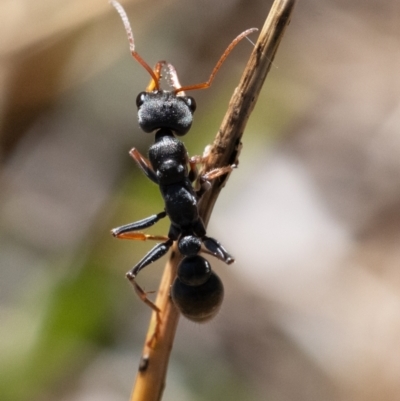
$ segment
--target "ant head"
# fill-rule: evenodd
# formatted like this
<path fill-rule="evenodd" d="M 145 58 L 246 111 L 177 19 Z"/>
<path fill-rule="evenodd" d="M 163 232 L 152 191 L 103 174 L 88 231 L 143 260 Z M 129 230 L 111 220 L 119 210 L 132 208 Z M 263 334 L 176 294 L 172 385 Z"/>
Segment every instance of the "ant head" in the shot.
<path fill-rule="evenodd" d="M 213 70 L 207 82 L 181 87 L 175 69 L 171 64 L 164 61 L 159 61 L 153 70 L 135 50 L 134 38 L 128 18 L 124 9 L 116 0 L 110 0 L 110 3 L 115 7 L 123 22 L 127 35 L 132 56 L 144 67 L 151 77 L 151 82 L 146 91 L 139 94 L 137 101 L 140 127 L 146 132 L 151 132 L 159 128 L 166 128 L 170 129 L 180 136 L 185 134 L 189 131 L 192 121 L 192 116 L 196 106 L 193 98 L 185 96 L 185 91 L 201 89 L 205 89 L 210 86 L 217 72 L 229 54 L 239 41 L 256 30 L 255 28 L 246 30 L 234 39 L 222 55 Z M 160 90 L 161 69 L 166 66 L 170 84 L 174 89 L 169 92 Z"/>
<path fill-rule="evenodd" d="M 171 129 L 177 136 L 183 136 L 190 130 L 193 119 L 193 114 L 196 108 L 195 100 L 191 97 L 187 96 L 178 96 L 173 92 L 156 90 L 151 92 L 141 92 L 137 97 L 136 102 L 138 109 L 138 119 L 141 129 L 145 132 L 150 133 L 157 129 L 164 128 Z"/>
<path fill-rule="evenodd" d="M 178 136 L 183 136 L 190 130 L 193 119 L 193 114 L 196 108 L 195 100 L 191 96 L 186 96 L 181 86 L 175 69 L 173 65 L 164 61 L 158 61 L 153 71 L 148 66 L 144 61 L 140 63 L 150 72 L 152 78 L 145 92 L 141 92 L 137 97 L 136 102 L 138 109 L 138 114 L 139 124 L 142 130 L 146 132 L 152 132 L 157 129 L 164 128 L 172 130 Z M 168 91 L 160 90 L 161 73 L 162 69 L 166 71 L 166 80 L 174 90 Z"/>

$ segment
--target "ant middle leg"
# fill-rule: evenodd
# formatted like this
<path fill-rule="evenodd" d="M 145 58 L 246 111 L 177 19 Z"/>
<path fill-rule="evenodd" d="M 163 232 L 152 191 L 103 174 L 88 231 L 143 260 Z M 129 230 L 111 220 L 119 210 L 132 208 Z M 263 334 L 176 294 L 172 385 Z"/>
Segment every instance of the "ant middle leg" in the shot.
<path fill-rule="evenodd" d="M 162 218 L 166 217 L 166 212 L 164 211 L 157 214 L 148 217 L 139 221 L 131 223 L 115 228 L 111 230 L 113 236 L 117 238 L 130 239 L 138 240 L 153 239 L 159 239 L 163 240 L 166 237 L 160 237 L 150 238 L 153 236 L 148 236 L 145 238 L 143 238 L 144 234 L 141 233 L 131 234 L 135 232 L 142 230 L 151 226 L 158 222 Z"/>

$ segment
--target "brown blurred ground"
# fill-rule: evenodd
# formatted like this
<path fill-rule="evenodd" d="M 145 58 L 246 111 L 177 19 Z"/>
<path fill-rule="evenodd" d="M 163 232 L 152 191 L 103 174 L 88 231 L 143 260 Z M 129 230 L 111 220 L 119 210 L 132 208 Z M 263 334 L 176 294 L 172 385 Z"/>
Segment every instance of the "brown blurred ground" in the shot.
<path fill-rule="evenodd" d="M 235 255 L 237 263 L 229 268 L 212 261 L 225 283 L 226 297 L 220 315 L 206 327 L 180 322 L 165 396 L 166 400 L 238 399 L 255 400 L 396 400 L 400 391 L 400 255 L 399 251 L 400 159 L 400 5 L 396 2 L 303 1 L 299 2 L 244 139 L 240 168 L 233 174 L 214 211 L 209 231 Z M 0 391 L 8 401 L 29 399 L 127 400 L 137 365 L 149 311 L 136 299 L 123 274 L 151 245 L 123 243 L 109 239 L 109 228 L 158 212 L 163 207 L 156 189 L 144 179 L 126 153 L 134 145 L 144 153 L 152 139 L 138 130 L 135 114 L 135 96 L 147 86 L 148 76 L 130 57 L 121 21 L 107 1 L 26 1 L 2 1 L 0 11 L 4 23 L 0 29 L 0 105 L 1 121 L 0 263 L 2 275 L 0 286 Z M 251 26 L 261 27 L 270 5 L 260 1 L 190 2 L 172 1 L 125 1 L 139 52 L 151 64 L 162 58 L 174 63 L 183 84 L 204 81 L 223 49 L 236 34 Z M 233 53 L 210 90 L 193 94 L 198 104 L 194 126 L 184 141 L 191 153 L 199 153 L 212 139 L 251 48 L 244 42 Z M 141 275 L 148 288 L 156 288 L 162 263 Z M 167 227 L 163 224 L 154 231 L 162 235 Z"/>

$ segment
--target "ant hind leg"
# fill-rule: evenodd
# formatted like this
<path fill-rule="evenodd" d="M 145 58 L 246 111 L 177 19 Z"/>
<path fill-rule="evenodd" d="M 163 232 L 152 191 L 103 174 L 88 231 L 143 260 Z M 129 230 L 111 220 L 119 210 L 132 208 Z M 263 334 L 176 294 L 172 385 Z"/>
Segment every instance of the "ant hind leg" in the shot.
<path fill-rule="evenodd" d="M 156 315 L 156 323 L 153 334 L 147 344 L 149 347 L 154 348 L 155 342 L 160 332 L 160 327 L 162 322 L 161 315 L 161 311 L 147 296 L 148 292 L 146 292 L 138 285 L 134 279 L 130 279 L 130 281 L 133 285 L 136 293 L 142 301 L 154 311 Z"/>
<path fill-rule="evenodd" d="M 154 330 L 154 334 L 149 341 L 149 346 L 153 345 L 159 333 L 161 322 L 161 311 L 159 307 L 147 297 L 147 292 L 142 289 L 135 279 L 140 270 L 159 259 L 168 252 L 173 243 L 172 239 L 169 239 L 163 243 L 158 244 L 144 256 L 144 258 L 128 272 L 127 271 L 126 276 L 130 282 L 133 286 L 136 292 L 140 299 L 156 313 L 156 326 Z"/>
<path fill-rule="evenodd" d="M 134 266 L 131 270 L 126 273 L 126 276 L 130 281 L 134 281 L 135 278 L 140 271 L 147 266 L 152 263 L 159 259 L 166 254 L 172 245 L 174 240 L 168 239 L 167 241 L 158 244 L 153 248 L 143 257 L 141 261 Z"/>

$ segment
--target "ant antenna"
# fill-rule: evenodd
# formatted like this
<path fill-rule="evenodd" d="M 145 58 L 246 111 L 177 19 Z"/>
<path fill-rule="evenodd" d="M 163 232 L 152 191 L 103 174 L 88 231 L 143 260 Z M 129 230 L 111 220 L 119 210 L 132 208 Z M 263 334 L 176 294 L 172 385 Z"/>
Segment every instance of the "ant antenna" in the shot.
<path fill-rule="evenodd" d="M 155 73 L 151 68 L 140 56 L 135 49 L 134 39 L 131 27 L 126 13 L 124 9 L 120 3 L 115 0 L 110 0 L 109 3 L 116 9 L 120 16 L 124 25 L 125 29 L 128 39 L 129 43 L 129 47 L 132 55 L 148 72 L 152 78 L 154 84 L 149 86 L 154 86 L 156 90 L 159 90 L 159 74 Z"/>
<path fill-rule="evenodd" d="M 218 71 L 230 53 L 239 42 L 250 34 L 259 30 L 256 28 L 251 28 L 246 30 L 236 37 L 230 44 L 224 52 L 218 61 L 213 70 L 208 80 L 208 81 L 201 83 L 193 85 L 181 87 L 174 90 L 175 95 L 176 94 L 182 91 L 186 91 L 200 89 L 206 89 L 210 87 Z"/>

